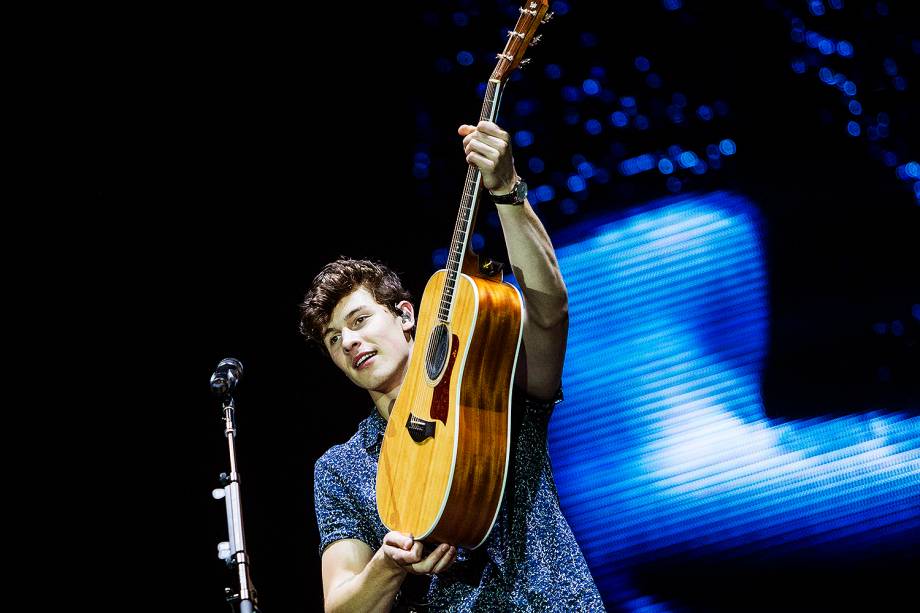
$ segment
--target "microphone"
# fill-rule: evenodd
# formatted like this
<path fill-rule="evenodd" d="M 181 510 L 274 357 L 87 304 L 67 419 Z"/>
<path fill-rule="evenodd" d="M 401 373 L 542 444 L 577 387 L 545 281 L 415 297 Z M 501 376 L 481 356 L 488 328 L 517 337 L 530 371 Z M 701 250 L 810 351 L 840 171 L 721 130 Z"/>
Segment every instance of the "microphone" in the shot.
<path fill-rule="evenodd" d="M 243 366 L 240 361 L 234 358 L 226 358 L 220 361 L 210 380 L 210 384 L 212 392 L 220 396 L 226 396 L 231 394 L 235 388 L 243 372 Z"/>

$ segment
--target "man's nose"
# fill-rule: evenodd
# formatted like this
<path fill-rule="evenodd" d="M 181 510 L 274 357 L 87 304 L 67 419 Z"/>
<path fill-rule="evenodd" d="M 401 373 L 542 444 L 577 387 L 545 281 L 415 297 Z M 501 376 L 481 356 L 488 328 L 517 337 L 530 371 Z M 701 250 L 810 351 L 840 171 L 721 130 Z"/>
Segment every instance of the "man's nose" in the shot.
<path fill-rule="evenodd" d="M 346 328 L 342 328 L 342 346 L 345 352 L 349 352 L 360 344 L 360 339 L 357 333 Z"/>

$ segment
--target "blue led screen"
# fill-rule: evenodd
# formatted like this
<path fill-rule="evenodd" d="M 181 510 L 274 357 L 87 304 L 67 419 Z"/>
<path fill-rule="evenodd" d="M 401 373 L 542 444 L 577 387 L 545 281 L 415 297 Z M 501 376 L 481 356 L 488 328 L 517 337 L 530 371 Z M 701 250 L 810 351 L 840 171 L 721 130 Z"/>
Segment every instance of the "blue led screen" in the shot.
<path fill-rule="evenodd" d="M 667 200 L 578 227 L 554 239 L 569 291 L 571 320 L 564 379 L 565 401 L 558 406 L 550 426 L 550 451 L 563 507 L 607 603 L 630 610 L 669 610 L 643 596 L 624 580 L 632 567 L 682 555 L 766 559 L 807 555 L 820 560 L 842 554 L 917 546 L 920 520 L 920 418 L 914 413 L 879 411 L 796 420 L 766 418 L 759 384 L 769 334 L 768 289 L 758 210 L 744 197 L 724 192 Z"/>

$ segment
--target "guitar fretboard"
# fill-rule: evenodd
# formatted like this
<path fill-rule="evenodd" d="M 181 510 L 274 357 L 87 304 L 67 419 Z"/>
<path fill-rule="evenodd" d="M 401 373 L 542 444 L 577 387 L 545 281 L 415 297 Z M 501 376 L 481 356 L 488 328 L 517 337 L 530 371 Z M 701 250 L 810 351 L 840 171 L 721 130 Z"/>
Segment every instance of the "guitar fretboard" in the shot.
<path fill-rule="evenodd" d="M 471 233 L 479 198 L 481 185 L 481 172 L 475 165 L 470 165 L 467 173 L 459 211 L 449 250 L 446 266 L 447 273 L 438 311 L 438 318 L 441 322 L 448 323 L 452 315 L 456 285 L 466 251 L 469 247 L 469 237 Z M 502 85 L 498 79 L 489 79 L 479 120 L 494 121 L 499 108 Z"/>

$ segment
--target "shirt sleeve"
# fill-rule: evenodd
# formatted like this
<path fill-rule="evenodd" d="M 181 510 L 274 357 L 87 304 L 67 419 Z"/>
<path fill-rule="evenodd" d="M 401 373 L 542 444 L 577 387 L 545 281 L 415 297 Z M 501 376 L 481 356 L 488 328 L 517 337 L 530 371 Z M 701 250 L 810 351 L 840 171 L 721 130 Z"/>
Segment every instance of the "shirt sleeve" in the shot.
<path fill-rule="evenodd" d="M 561 385 L 552 399 L 546 400 L 539 400 L 528 396 L 525 392 L 520 391 L 522 399 L 520 405 L 528 417 L 538 423 L 544 426 L 548 425 L 551 416 L 556 405 L 563 401 L 563 393 Z"/>
<path fill-rule="evenodd" d="M 325 455 L 316 462 L 314 470 L 314 496 L 316 517 L 320 539 L 319 550 L 320 556 L 329 545 L 336 541 L 344 539 L 359 539 L 374 550 L 375 534 L 364 513 L 357 504 L 355 496 L 348 490 L 346 478 L 333 468 L 333 464 Z"/>

